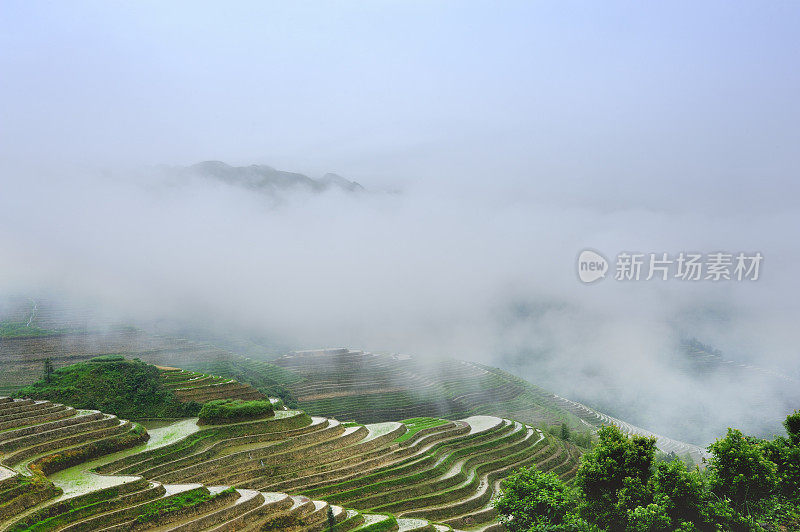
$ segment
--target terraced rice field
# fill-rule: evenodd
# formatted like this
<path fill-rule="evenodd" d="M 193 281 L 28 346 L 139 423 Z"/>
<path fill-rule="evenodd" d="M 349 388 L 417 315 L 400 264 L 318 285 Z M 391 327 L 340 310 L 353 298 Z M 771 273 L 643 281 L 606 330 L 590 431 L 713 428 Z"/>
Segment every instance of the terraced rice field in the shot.
<path fill-rule="evenodd" d="M 270 363 L 301 377 L 285 385 L 303 409 L 311 413 L 364 422 L 373 422 L 420 417 L 445 417 L 453 419 L 477 413 L 506 414 L 500 411 L 488 412 L 487 408 L 512 401 L 527 391 L 524 383 L 513 381 L 469 362 L 447 359 L 422 364 L 407 356 L 378 354 L 344 349 L 329 349 L 297 352 L 275 359 Z M 528 404 L 533 410 L 523 421 L 538 424 L 553 424 L 562 422 L 563 415 L 551 408 Z M 577 427 L 578 419 L 570 419 Z"/>
<path fill-rule="evenodd" d="M 0 394 L 11 394 L 20 388 L 41 378 L 44 361 L 49 358 L 55 368 L 106 355 L 123 355 L 129 358 L 139 358 L 147 362 L 162 365 L 193 369 L 195 365 L 206 365 L 223 361 L 231 357 L 238 360 L 242 358 L 218 347 L 185 339 L 151 334 L 135 329 L 117 328 L 100 332 L 76 331 L 25 337 L 0 338 Z M 58 326 L 66 325 L 59 321 Z"/>
<path fill-rule="evenodd" d="M 593 431 L 603 425 L 615 424 L 625 433 L 656 437 L 659 448 L 663 451 L 690 455 L 697 463 L 709 455 L 703 448 L 654 433 L 541 389 L 500 369 L 464 361 L 444 360 L 426 365 L 413 364 L 408 356 L 382 355 L 344 349 L 328 349 L 298 352 L 276 359 L 272 363 L 303 377 L 286 387 L 297 396 L 301 408 L 312 413 L 362 421 L 380 421 L 415 416 L 445 417 L 451 419 L 479 414 L 514 418 L 526 423 L 540 426 L 555 425 L 565 422 L 574 430 Z"/>
<path fill-rule="evenodd" d="M 291 404 L 312 414 L 368 423 L 423 417 L 456 419 L 481 414 L 512 418 L 536 426 L 557 426 L 564 422 L 574 431 L 593 431 L 602 424 L 615 423 L 628 433 L 650 435 L 651 431 L 621 421 L 584 405 L 565 400 L 497 368 L 452 359 L 423 364 L 409 356 L 380 354 L 340 349 L 296 352 L 267 361 L 244 357 L 208 344 L 177 338 L 151 335 L 135 330 L 120 330 L 101 334 L 68 334 L 26 338 L 0 338 L 0 394 L 9 393 L 39 378 L 44 358 L 51 357 L 56 367 L 104 354 L 120 353 L 156 364 L 186 368 L 206 375 L 207 390 L 191 388 L 205 383 L 187 380 L 204 377 L 184 371 L 174 377 L 188 382 L 170 384 L 183 399 L 202 401 L 224 397 L 251 398 L 258 396 L 258 391 L 274 394 L 285 389 L 285 398 L 292 398 Z M 698 461 L 705 453 L 697 446 L 657 435 L 661 450 L 689 453 Z M 233 384 L 211 374 L 244 381 Z"/>
<path fill-rule="evenodd" d="M 95 469 L 112 460 L 118 460 L 134 454 L 159 448 L 176 442 L 198 431 L 197 417 L 178 421 L 172 421 L 155 429 L 148 429 L 149 439 L 143 444 L 95 459 L 48 475 L 48 479 L 58 488 L 62 491 L 61 498 L 73 497 L 87 493 L 98 489 L 110 487 L 135 480 L 139 477 L 116 475 L 101 475 L 94 472 Z"/>
<path fill-rule="evenodd" d="M 195 419 L 184 420 L 154 429 L 148 442 L 124 437 L 137 432 L 133 424 L 99 412 L 80 411 L 45 402 L 1 398 L 0 407 L 0 530 L 67 530 L 71 531 L 152 530 L 190 531 L 211 530 L 326 530 L 330 516 L 336 521 L 336 530 L 499 530 L 491 500 L 499 488 L 499 480 L 513 468 L 533 464 L 571 480 L 577 470 L 577 450 L 524 423 L 492 416 L 472 416 L 457 420 L 424 419 L 368 424 L 342 423 L 338 420 L 280 407 L 272 418 L 224 425 L 197 425 Z"/>
<path fill-rule="evenodd" d="M 249 385 L 241 383 L 233 379 L 196 372 L 186 371 L 181 369 L 168 367 L 160 367 L 164 387 L 172 391 L 179 400 L 185 402 L 193 401 L 200 403 L 218 399 L 240 399 L 244 400 L 265 399 L 265 395 Z"/>
<path fill-rule="evenodd" d="M 603 413 L 594 410 L 580 403 L 553 394 L 552 397 L 566 409 L 572 412 L 588 425 L 596 426 L 603 425 L 615 425 L 624 433 L 630 435 L 638 435 L 656 438 L 656 443 L 659 449 L 666 453 L 674 452 L 679 455 L 689 455 L 695 462 L 700 463 L 711 456 L 707 450 L 699 446 L 680 441 L 661 435 L 652 432 Z"/>

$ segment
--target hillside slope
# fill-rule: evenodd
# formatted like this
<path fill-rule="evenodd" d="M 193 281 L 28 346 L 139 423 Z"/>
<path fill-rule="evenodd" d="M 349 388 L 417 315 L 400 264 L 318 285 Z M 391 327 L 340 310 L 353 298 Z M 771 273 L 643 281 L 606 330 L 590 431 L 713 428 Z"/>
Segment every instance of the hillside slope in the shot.
<path fill-rule="evenodd" d="M 165 368 L 146 363 L 138 359 L 126 359 L 120 355 L 106 355 L 56 369 L 46 374 L 43 379 L 24 387 L 16 392 L 17 397 L 46 400 L 69 405 L 82 409 L 98 409 L 124 417 L 136 419 L 149 418 L 177 418 L 197 415 L 202 404 L 216 399 L 237 399 L 242 400 L 265 399 L 264 395 L 251 387 L 228 378 L 181 370 L 177 368 Z"/>
<path fill-rule="evenodd" d="M 650 435 L 651 431 L 617 419 L 584 405 L 566 400 L 499 369 L 453 359 L 424 363 L 411 356 L 367 353 L 342 349 L 295 352 L 283 356 L 245 357 L 208 343 L 147 333 L 137 329 L 118 329 L 97 333 L 68 333 L 0 339 L 0 393 L 14 393 L 23 385 L 40 379 L 44 358 L 51 358 L 55 367 L 111 353 L 139 358 L 150 363 L 231 378 L 252 386 L 265 395 L 279 397 L 287 405 L 305 410 L 316 415 L 327 415 L 369 423 L 424 416 L 455 418 L 476 414 L 483 414 L 514 418 L 526 423 L 555 428 L 565 423 L 581 442 L 601 424 L 616 423 L 629 432 Z M 664 450 L 690 454 L 698 461 L 705 453 L 700 447 L 657 435 Z"/>
<path fill-rule="evenodd" d="M 322 531 L 334 520 L 338 530 L 403 530 L 498 529 L 496 515 L 490 501 L 499 492 L 499 480 L 521 465 L 535 465 L 569 481 L 577 471 L 579 450 L 526 423 L 492 416 L 472 416 L 457 420 L 421 418 L 364 425 L 315 416 L 281 407 L 268 417 L 213 425 L 198 425 L 196 418 L 183 420 L 145 432 L 142 427 L 98 411 L 83 411 L 46 401 L 0 398 L 0 530 L 223 530 L 266 527 L 283 530 Z M 162 379 L 185 373 L 172 368 L 149 378 Z"/>
<path fill-rule="evenodd" d="M 474 414 L 484 414 L 511 417 L 530 424 L 553 426 L 565 422 L 574 432 L 594 431 L 605 423 L 617 425 L 626 433 L 657 437 L 660 450 L 681 455 L 689 454 L 698 463 L 708 454 L 702 447 L 657 434 L 544 390 L 498 368 L 453 359 L 421 363 L 408 356 L 374 354 L 344 349 L 324 350 L 296 352 L 274 360 L 274 364 L 303 378 L 285 384 L 303 409 L 313 413 L 324 413 L 346 419 L 377 421 L 414 415 L 436 415 L 450 418 Z"/>

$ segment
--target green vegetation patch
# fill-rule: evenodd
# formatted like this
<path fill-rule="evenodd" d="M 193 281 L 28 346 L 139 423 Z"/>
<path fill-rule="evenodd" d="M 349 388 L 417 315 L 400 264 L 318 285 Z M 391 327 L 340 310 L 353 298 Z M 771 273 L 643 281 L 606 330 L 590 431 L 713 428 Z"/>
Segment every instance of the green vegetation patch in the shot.
<path fill-rule="evenodd" d="M 268 417 L 274 414 L 272 403 L 268 400 L 259 400 L 245 401 L 237 399 L 223 399 L 206 402 L 202 407 L 199 413 L 200 423 L 215 424 L 234 422 L 248 419 L 252 419 Z"/>
<path fill-rule="evenodd" d="M 189 417 L 196 415 L 201 407 L 196 403 L 181 403 L 172 392 L 164 388 L 159 369 L 138 359 L 127 359 L 118 355 L 107 355 L 54 370 L 46 370 L 43 379 L 19 390 L 14 396 L 48 400 L 81 409 L 99 410 L 126 418 L 166 418 Z"/>
<path fill-rule="evenodd" d="M 679 459 L 657 463 L 654 438 L 639 436 L 628 437 L 615 426 L 602 427 L 598 432 L 599 442 L 583 456 L 572 487 L 553 475 L 532 468 L 522 468 L 503 481 L 501 495 L 493 503 L 509 532 L 579 531 L 584 532 L 614 531 L 637 532 L 712 532 L 716 531 L 757 532 L 800 530 L 800 411 L 787 416 L 784 424 L 787 435 L 768 440 L 743 435 L 739 430 L 729 429 L 724 437 L 708 446 L 711 455 L 706 470 L 690 467 Z"/>
<path fill-rule="evenodd" d="M 394 440 L 396 442 L 402 442 L 407 440 L 421 430 L 438 426 L 448 423 L 448 420 L 428 417 L 420 417 L 416 418 L 412 418 L 401 421 L 409 429 L 405 433 Z"/>
<path fill-rule="evenodd" d="M 60 334 L 64 334 L 72 332 L 80 332 L 76 329 L 46 329 L 34 326 L 28 326 L 26 323 L 5 321 L 0 323 L 0 338 L 9 338 L 32 337 L 47 336 Z"/>
<path fill-rule="evenodd" d="M 229 488 L 221 492 L 214 494 L 209 493 L 206 487 L 201 487 L 177 494 L 173 496 L 158 500 L 146 506 L 143 512 L 138 515 L 134 521 L 137 524 L 150 523 L 159 519 L 163 516 L 169 513 L 193 507 L 211 501 L 221 496 L 225 496 L 237 492 L 233 487 Z"/>

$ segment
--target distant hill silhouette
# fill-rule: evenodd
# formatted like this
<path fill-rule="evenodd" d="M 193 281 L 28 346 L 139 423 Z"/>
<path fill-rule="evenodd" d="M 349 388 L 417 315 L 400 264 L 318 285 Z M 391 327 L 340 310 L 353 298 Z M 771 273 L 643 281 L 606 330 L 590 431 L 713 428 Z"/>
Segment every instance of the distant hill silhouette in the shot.
<path fill-rule="evenodd" d="M 321 192 L 338 189 L 347 192 L 357 192 L 365 190 L 360 184 L 333 173 L 328 173 L 319 179 L 314 179 L 303 174 L 278 170 L 267 165 L 232 166 L 220 161 L 204 161 L 183 169 L 189 173 L 197 176 L 214 179 L 235 186 L 269 194 L 274 194 L 291 190 L 305 190 L 311 192 Z"/>

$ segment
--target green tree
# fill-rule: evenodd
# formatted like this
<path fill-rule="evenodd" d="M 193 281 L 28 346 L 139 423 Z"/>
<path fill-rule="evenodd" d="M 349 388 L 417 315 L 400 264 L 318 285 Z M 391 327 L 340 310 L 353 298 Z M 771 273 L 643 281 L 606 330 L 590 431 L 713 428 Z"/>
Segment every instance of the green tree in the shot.
<path fill-rule="evenodd" d="M 327 519 L 329 532 L 333 532 L 336 526 L 336 521 L 334 513 L 332 507 L 329 505 L 327 509 Z"/>
<path fill-rule="evenodd" d="M 700 524 L 703 520 L 701 517 L 704 500 L 704 484 L 700 472 L 696 469 L 692 471 L 687 471 L 685 464 L 678 458 L 670 462 L 662 462 L 658 464 L 651 482 L 655 502 L 664 512 L 671 524 L 692 523 Z"/>
<path fill-rule="evenodd" d="M 789 415 L 784 422 L 788 437 L 779 437 L 763 444 L 765 456 L 772 462 L 776 464 L 777 486 L 779 492 L 785 497 L 791 499 L 800 499 L 800 412 L 796 411 Z"/>
<path fill-rule="evenodd" d="M 503 521 L 511 532 L 597 531 L 614 532 L 755 532 L 800 530 L 800 412 L 794 412 L 783 422 L 788 435 L 768 441 L 743 435 L 739 430 L 729 429 L 727 435 L 708 447 L 713 455 L 703 473 L 695 465 L 689 466 L 676 455 L 662 455 L 655 464 L 655 441 L 651 438 L 625 436 L 617 427 L 603 427 L 598 431 L 599 441 L 583 458 L 575 479 L 575 488 L 570 488 L 551 473 L 541 473 L 532 468 L 519 470 L 504 482 L 501 496 L 495 503 Z"/>
<path fill-rule="evenodd" d="M 623 531 L 627 528 L 629 510 L 633 510 L 638 506 L 646 507 L 653 502 L 651 482 L 655 452 L 655 439 L 638 436 L 627 437 L 615 426 L 605 426 L 598 431 L 599 441 L 593 449 L 584 455 L 574 483 L 580 488 L 583 498 L 580 513 L 587 520 L 607 530 Z"/>
<path fill-rule="evenodd" d="M 800 411 L 796 410 L 786 418 L 787 419 L 783 423 L 788 435 L 792 446 L 800 446 Z"/>
<path fill-rule="evenodd" d="M 502 494 L 494 503 L 502 522 L 510 532 L 566 531 L 589 530 L 588 525 L 577 516 L 575 494 L 553 472 L 543 472 L 533 467 L 523 467 L 512 474 L 502 482 Z"/>
<path fill-rule="evenodd" d="M 673 532 L 674 528 L 672 527 L 670 519 L 665 508 L 657 503 L 651 503 L 646 506 L 637 506 L 636 508 L 628 510 L 628 519 L 627 532 Z"/>
<path fill-rule="evenodd" d="M 566 422 L 562 422 L 561 425 L 561 439 L 567 441 L 571 440 L 570 439 L 570 430 Z"/>
<path fill-rule="evenodd" d="M 181 403 L 170 390 L 164 388 L 159 369 L 137 359 L 127 360 L 120 356 L 108 355 L 63 367 L 49 373 L 49 377 L 45 374 L 42 380 L 18 390 L 14 396 L 49 400 L 81 409 L 96 409 L 130 419 L 150 417 L 186 417 L 198 414 L 200 407 L 197 403 Z"/>
<path fill-rule="evenodd" d="M 738 430 L 729 428 L 726 437 L 718 440 L 710 445 L 709 449 L 713 454 L 708 467 L 710 484 L 713 492 L 720 497 L 729 499 L 737 512 L 747 515 L 758 512 L 760 503 L 775 493 L 777 486 L 777 466 L 766 457 L 764 441 L 746 437 Z"/>
<path fill-rule="evenodd" d="M 50 357 L 47 357 L 44 362 L 43 377 L 46 383 L 50 384 L 52 380 L 52 375 L 54 371 L 53 365 Z"/>

